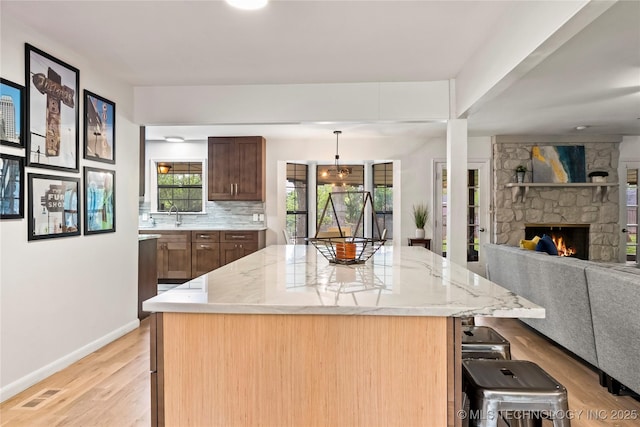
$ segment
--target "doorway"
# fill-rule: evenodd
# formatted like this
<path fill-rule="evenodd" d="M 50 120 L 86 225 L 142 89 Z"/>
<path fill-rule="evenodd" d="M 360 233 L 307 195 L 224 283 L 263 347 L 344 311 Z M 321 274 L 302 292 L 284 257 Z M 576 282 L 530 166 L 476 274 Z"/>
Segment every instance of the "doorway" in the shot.
<path fill-rule="evenodd" d="M 482 248 L 484 244 L 489 243 L 489 234 L 488 230 L 490 222 L 489 213 L 489 160 L 468 162 L 467 175 L 467 201 L 466 205 L 467 219 L 466 227 L 467 231 L 466 249 L 467 255 L 467 268 L 476 273 L 484 276 L 486 262 Z M 447 219 L 447 178 L 446 161 L 436 161 L 434 169 L 436 172 L 434 210 L 434 240 L 433 250 L 445 257 L 447 249 L 446 235 Z"/>
<path fill-rule="evenodd" d="M 640 194 L 638 184 L 638 177 L 640 170 L 640 162 L 626 162 L 622 164 L 621 185 L 623 185 L 621 209 L 621 222 L 622 226 L 621 245 L 621 257 L 623 262 L 634 265 L 640 265 L 640 242 L 638 238 L 639 224 L 639 198 Z"/>

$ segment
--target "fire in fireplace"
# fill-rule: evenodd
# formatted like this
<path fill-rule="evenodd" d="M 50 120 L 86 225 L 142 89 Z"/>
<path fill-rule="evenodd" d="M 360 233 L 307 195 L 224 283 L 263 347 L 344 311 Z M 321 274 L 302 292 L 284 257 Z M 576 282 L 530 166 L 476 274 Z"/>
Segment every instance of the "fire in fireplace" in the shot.
<path fill-rule="evenodd" d="M 585 260 L 589 260 L 589 225 L 581 224 L 529 224 L 525 226 L 525 239 L 529 240 L 536 236 L 542 236 L 544 233 L 550 236 L 556 245 L 560 256 L 571 256 Z"/>

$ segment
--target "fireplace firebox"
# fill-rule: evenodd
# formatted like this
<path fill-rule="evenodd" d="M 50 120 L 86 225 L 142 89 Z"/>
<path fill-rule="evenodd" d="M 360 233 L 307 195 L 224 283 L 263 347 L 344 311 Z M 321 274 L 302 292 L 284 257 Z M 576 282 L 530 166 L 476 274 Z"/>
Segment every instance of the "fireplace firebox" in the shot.
<path fill-rule="evenodd" d="M 542 237 L 545 233 L 555 241 L 560 256 L 570 256 L 585 260 L 589 260 L 589 225 L 581 224 L 527 224 L 525 227 L 525 239 L 529 240 L 536 236 Z"/>

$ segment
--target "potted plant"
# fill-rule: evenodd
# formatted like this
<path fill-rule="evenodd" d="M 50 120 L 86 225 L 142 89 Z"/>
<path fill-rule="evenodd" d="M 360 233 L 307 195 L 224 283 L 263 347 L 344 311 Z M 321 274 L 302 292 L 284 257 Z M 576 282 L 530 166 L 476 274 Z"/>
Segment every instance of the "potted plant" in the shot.
<path fill-rule="evenodd" d="M 519 183 L 523 183 L 524 181 L 525 174 L 527 171 L 527 167 L 524 165 L 518 165 L 515 170 L 516 172 L 517 182 Z"/>
<path fill-rule="evenodd" d="M 429 218 L 429 210 L 428 205 L 421 203 L 422 204 L 413 205 L 413 211 L 412 213 L 415 225 L 416 225 L 415 237 L 422 239 L 425 237 L 425 232 L 424 228 Z"/>

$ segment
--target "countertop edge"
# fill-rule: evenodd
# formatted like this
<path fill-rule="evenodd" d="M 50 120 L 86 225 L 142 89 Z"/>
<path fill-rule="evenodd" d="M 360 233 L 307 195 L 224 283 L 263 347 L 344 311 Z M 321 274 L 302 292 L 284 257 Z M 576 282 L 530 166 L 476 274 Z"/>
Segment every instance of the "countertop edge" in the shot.
<path fill-rule="evenodd" d="M 168 312 L 214 314 L 260 314 L 291 315 L 347 315 L 390 316 L 450 317 L 463 317 L 478 316 L 502 318 L 545 318 L 545 308 L 519 308 L 515 309 L 493 308 L 466 310 L 447 307 L 365 307 L 343 306 L 292 306 L 274 305 L 270 306 L 246 304 L 177 303 L 145 301 L 143 305 L 143 310 L 151 312 Z"/>
<path fill-rule="evenodd" d="M 142 241 L 155 239 L 159 239 L 161 236 L 161 234 L 138 234 L 138 241 Z"/>
<path fill-rule="evenodd" d="M 182 226 L 178 227 L 150 227 L 148 228 L 144 227 L 138 228 L 138 232 L 150 233 L 168 231 L 265 231 L 269 228 L 265 227 L 255 228 L 231 227 L 205 227 L 187 226 L 183 227 Z"/>

